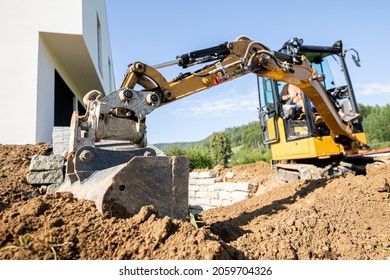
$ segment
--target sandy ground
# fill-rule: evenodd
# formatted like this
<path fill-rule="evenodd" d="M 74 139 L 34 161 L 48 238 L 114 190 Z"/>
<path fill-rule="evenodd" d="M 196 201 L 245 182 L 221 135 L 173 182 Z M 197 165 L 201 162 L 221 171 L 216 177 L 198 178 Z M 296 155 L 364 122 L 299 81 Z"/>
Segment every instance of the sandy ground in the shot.
<path fill-rule="evenodd" d="M 0 259 L 156 259 L 206 260 L 215 259 L 297 259 L 302 260 L 315 259 L 384 260 L 390 258 L 390 163 L 368 164 L 366 176 L 361 175 L 286 184 L 278 184 L 269 165 L 264 162 L 220 170 L 222 178 L 228 172 L 235 175 L 229 180 L 253 182 L 260 185 L 256 196 L 233 205 L 202 212 L 200 218 L 204 225 L 197 229 L 189 223 L 167 217 L 157 218 L 158 209 L 151 205 L 146 206 L 136 215 L 128 219 L 104 218 L 98 213 L 92 201 L 74 199 L 70 193 L 43 194 L 38 187 L 27 184 L 25 180 L 31 156 L 46 152 L 47 144 L 32 145 L 0 145 Z"/>

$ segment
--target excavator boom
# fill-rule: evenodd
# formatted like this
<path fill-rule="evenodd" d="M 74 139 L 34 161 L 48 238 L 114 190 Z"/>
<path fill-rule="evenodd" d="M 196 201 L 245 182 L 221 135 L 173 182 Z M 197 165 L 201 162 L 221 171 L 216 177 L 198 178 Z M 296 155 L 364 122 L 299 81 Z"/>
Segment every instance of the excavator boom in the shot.
<path fill-rule="evenodd" d="M 122 90 L 132 90 L 138 83 L 146 90 L 140 94 L 146 96 L 146 100 L 150 100 L 149 96 L 152 96 L 154 101 L 148 103 L 149 107 L 144 111 L 148 113 L 158 107 L 187 96 L 210 88 L 250 73 L 295 85 L 302 89 L 313 103 L 329 128 L 335 135 L 344 136 L 352 141 L 357 140 L 350 128 L 341 118 L 329 97 L 321 82 L 323 77 L 319 75 L 305 56 L 301 56 L 272 51 L 262 44 L 242 36 L 230 43 L 222 44 L 218 46 L 178 56 L 177 60 L 154 67 L 138 62 L 132 64 L 129 68 L 121 85 Z M 196 71 L 182 74 L 168 82 L 157 69 L 176 64 L 185 68 L 198 64 L 217 60 L 217 62 L 206 66 Z M 132 106 L 137 109 L 138 103 L 134 102 Z M 137 115 L 136 110 L 128 109 L 132 111 Z M 154 95 L 148 91 L 154 92 Z"/>

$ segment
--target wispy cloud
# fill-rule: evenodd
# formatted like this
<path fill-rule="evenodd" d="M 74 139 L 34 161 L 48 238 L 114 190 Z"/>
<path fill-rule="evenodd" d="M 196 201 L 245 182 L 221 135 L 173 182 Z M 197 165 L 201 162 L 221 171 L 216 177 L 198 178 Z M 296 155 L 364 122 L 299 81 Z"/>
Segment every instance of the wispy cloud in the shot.
<path fill-rule="evenodd" d="M 183 116 L 187 116 L 193 118 L 221 117 L 226 116 L 231 113 L 238 114 L 241 112 L 256 111 L 259 106 L 258 99 L 257 90 L 253 90 L 248 92 L 240 92 L 236 89 L 232 89 L 227 92 L 218 93 L 216 94 L 204 95 L 200 98 L 182 100 L 180 107 L 176 107 L 169 111 L 172 114 L 180 117 Z M 363 101 L 363 103 L 370 103 L 390 102 L 390 83 L 377 83 L 356 84 L 354 87 L 359 101 Z"/>
<path fill-rule="evenodd" d="M 222 116 L 234 112 L 251 111 L 255 111 L 258 107 L 258 100 L 257 93 L 258 92 L 254 91 L 246 94 L 240 94 L 236 92 L 231 92 L 228 94 L 217 96 L 220 98 L 211 98 L 205 101 L 204 98 L 195 101 L 189 102 L 185 104 L 184 108 L 180 108 L 174 111 L 174 114 L 180 115 L 184 115 L 196 117 L 209 116 Z"/>
<path fill-rule="evenodd" d="M 356 84 L 355 89 L 357 93 L 357 94 L 365 96 L 377 96 L 390 95 L 390 83 L 382 83 L 376 82 L 374 83 L 360 84 Z"/>

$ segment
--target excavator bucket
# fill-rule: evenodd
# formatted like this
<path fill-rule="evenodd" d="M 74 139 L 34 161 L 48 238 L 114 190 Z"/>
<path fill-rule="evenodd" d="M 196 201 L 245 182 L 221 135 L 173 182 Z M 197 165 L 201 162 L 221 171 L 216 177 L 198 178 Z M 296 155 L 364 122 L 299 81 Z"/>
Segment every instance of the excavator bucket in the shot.
<path fill-rule="evenodd" d="M 94 201 L 99 212 L 108 217 L 114 217 L 126 218 L 138 213 L 142 206 L 155 204 L 161 217 L 166 216 L 184 220 L 188 213 L 188 187 L 189 167 L 187 158 L 181 157 L 157 156 L 155 150 L 149 147 L 134 149 L 126 151 L 117 151 L 87 146 L 80 148 L 68 158 L 66 170 L 67 178 L 57 191 L 62 192 L 70 191 L 77 199 L 86 199 Z"/>

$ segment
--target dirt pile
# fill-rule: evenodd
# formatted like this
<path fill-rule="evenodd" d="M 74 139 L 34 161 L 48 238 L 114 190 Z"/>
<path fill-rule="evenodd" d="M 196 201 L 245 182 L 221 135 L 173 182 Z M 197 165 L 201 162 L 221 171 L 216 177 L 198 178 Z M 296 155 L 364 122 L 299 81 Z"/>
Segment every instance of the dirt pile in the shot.
<path fill-rule="evenodd" d="M 390 164 L 369 165 L 366 176 L 350 176 L 329 180 L 320 180 L 281 185 L 275 182 L 273 173 L 268 164 L 260 163 L 227 169 L 219 169 L 224 180 L 248 181 L 259 184 L 261 190 L 258 195 L 231 206 L 204 211 L 201 216 L 205 226 L 197 229 L 189 223 L 166 217 L 162 219 L 156 218 L 157 208 L 147 205 L 136 215 L 127 219 L 103 218 L 97 211 L 92 201 L 74 199 L 71 194 L 63 193 L 40 195 L 39 188 L 28 185 L 25 180 L 29 162 L 34 154 L 45 153 L 47 144 L 21 146 L 13 145 L 0 145 L 0 259 L 274 259 L 388 259 L 390 254 Z"/>

